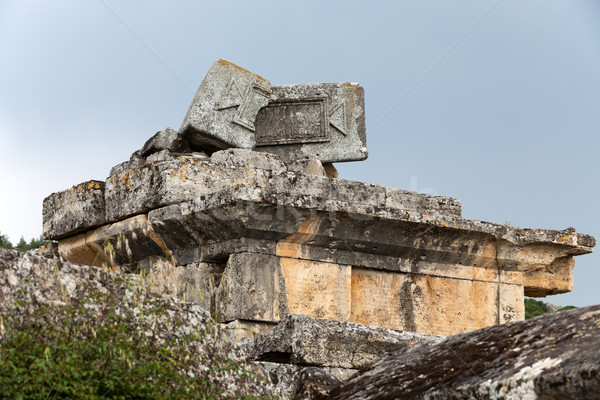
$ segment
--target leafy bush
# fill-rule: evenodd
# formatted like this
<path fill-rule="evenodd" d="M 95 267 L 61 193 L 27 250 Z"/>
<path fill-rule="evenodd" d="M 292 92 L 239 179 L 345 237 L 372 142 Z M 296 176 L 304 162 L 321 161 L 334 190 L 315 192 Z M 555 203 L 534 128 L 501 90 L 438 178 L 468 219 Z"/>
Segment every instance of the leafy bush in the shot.
<path fill-rule="evenodd" d="M 125 285 L 124 296 L 116 296 L 114 292 L 100 291 L 89 284 L 74 298 L 69 298 L 64 291 L 62 299 L 41 303 L 35 300 L 18 301 L 0 318 L 0 386 L 3 398 L 20 399 L 202 399 L 241 398 L 246 399 L 267 398 L 261 388 L 265 387 L 264 379 L 247 369 L 245 365 L 230 358 L 230 344 L 225 341 L 217 324 L 208 319 L 194 328 L 177 312 L 158 296 Z M 236 394 L 226 383 L 231 385 L 232 379 L 257 388 L 258 396 Z M 128 307 L 127 302 L 137 303 L 138 307 Z M 116 284 L 124 285 L 120 278 L 116 278 Z M 28 299 L 24 292 L 20 299 Z"/>
<path fill-rule="evenodd" d="M 559 312 L 575 309 L 578 307 L 570 305 L 569 306 L 565 306 L 557 310 L 557 312 Z"/>
<path fill-rule="evenodd" d="M 547 307 L 545 303 L 541 301 L 537 301 L 533 299 L 529 298 L 525 298 L 524 303 L 525 301 L 525 319 L 530 319 L 542 315 L 547 312 Z"/>

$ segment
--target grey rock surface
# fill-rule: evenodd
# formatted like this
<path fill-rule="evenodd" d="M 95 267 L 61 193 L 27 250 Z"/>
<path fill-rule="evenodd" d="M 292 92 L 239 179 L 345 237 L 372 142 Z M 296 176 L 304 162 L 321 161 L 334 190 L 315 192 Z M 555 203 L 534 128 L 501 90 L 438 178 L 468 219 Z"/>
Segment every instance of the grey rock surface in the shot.
<path fill-rule="evenodd" d="M 166 150 L 170 152 L 181 153 L 190 151 L 190 146 L 188 140 L 180 133 L 167 126 L 167 128 L 158 132 L 147 141 L 139 151 L 139 156 L 144 158 L 150 156 L 151 154 Z"/>
<path fill-rule="evenodd" d="M 43 237 L 50 239 L 56 239 L 98 226 L 106 222 L 105 209 L 105 200 L 104 196 L 105 182 L 92 180 L 74 186 L 70 189 L 52 194 L 44 199 L 43 204 Z"/>
<path fill-rule="evenodd" d="M 178 337 L 194 332 L 211 332 L 215 336 L 221 335 L 209 313 L 197 305 L 189 303 L 183 303 L 175 298 L 167 295 L 157 297 L 149 295 L 148 286 L 149 282 L 136 275 L 114 273 L 106 269 L 69 263 L 56 259 L 49 259 L 39 255 L 23 253 L 11 250 L 0 249 L 0 313 L 4 318 L 10 311 L 15 318 L 32 318 L 36 309 L 41 305 L 60 308 L 79 300 L 90 290 L 106 294 L 115 299 L 120 309 L 112 309 L 112 313 L 120 313 L 127 309 L 135 312 L 160 307 L 161 312 L 157 313 L 153 323 L 158 328 L 152 333 L 157 333 L 156 341 L 159 342 L 173 336 Z M 209 376 L 212 384 L 224 389 L 223 398 L 242 398 L 246 396 L 268 396 L 275 390 L 269 382 L 254 375 L 265 376 L 266 372 L 262 365 L 246 362 L 246 355 L 243 348 L 224 340 L 218 341 L 216 345 L 206 338 L 187 343 L 193 349 L 198 359 L 190 364 L 192 369 L 188 372 L 202 377 L 206 366 L 206 360 L 212 357 L 224 357 L 247 367 L 248 372 L 244 372 L 238 368 L 230 368 Z M 10 326 L 5 318 L 0 333 L 0 347 L 3 338 Z M 98 315 L 102 315 L 104 304 L 96 304 L 92 301 L 88 306 L 98 311 Z M 38 323 L 48 324 L 53 322 L 49 317 Z M 81 321 L 93 327 L 94 321 Z M 21 305 L 15 306 L 17 300 Z"/>
<path fill-rule="evenodd" d="M 297 379 L 296 388 L 294 395 L 294 399 L 310 399 L 318 397 L 325 397 L 335 388 L 341 385 L 343 382 L 331 373 L 315 367 L 310 367 L 303 370 Z"/>
<path fill-rule="evenodd" d="M 340 82 L 274 86 L 269 104 L 259 111 L 255 121 L 256 150 L 278 154 L 283 160 L 306 159 L 315 159 L 325 162 L 359 161 L 367 158 L 364 98 L 364 89 L 356 83 Z"/>
<path fill-rule="evenodd" d="M 436 344 L 414 347 L 388 355 L 362 371 L 325 395 L 303 398 L 338 400 L 369 399 L 597 399 L 600 392 L 600 306 L 593 306 L 504 325 L 500 325 L 452 336 Z"/>
<path fill-rule="evenodd" d="M 283 279 L 278 272 L 278 258 L 269 255 L 254 253 L 238 253 L 230 256 L 221 280 L 221 284 L 217 290 L 216 297 L 220 299 L 217 305 L 217 311 L 227 321 L 239 319 L 258 321 L 279 321 L 289 310 L 285 297 L 279 294 L 280 288 L 285 286 Z"/>
<path fill-rule="evenodd" d="M 271 85 L 269 81 L 228 61 L 221 59 L 213 64 L 197 91 L 179 131 L 190 141 L 193 146 L 211 150 L 225 149 L 230 147 L 251 148 L 255 147 L 255 120 L 260 108 L 268 104 L 271 91 Z"/>
<path fill-rule="evenodd" d="M 308 367 L 291 364 L 285 364 L 269 362 L 255 362 L 264 368 L 273 387 L 271 394 L 280 398 L 287 399 L 297 397 L 299 392 L 303 396 L 313 396 L 318 393 L 319 394 L 328 393 L 328 389 L 338 386 L 341 382 L 354 374 L 356 370 L 322 367 Z"/>
<path fill-rule="evenodd" d="M 228 150 L 217 151 L 211 155 L 211 162 L 223 164 L 230 166 L 245 166 L 268 170 L 287 170 L 286 166 L 279 156 L 267 153 L 262 153 L 246 149 L 226 149 Z"/>
<path fill-rule="evenodd" d="M 288 171 L 292 172 L 322 176 L 328 176 L 325 168 L 323 164 L 318 160 L 298 160 L 294 161 L 290 161 L 286 163 Z"/>
<path fill-rule="evenodd" d="M 114 174 L 106 180 L 106 214 L 108 220 L 116 220 L 168 205 L 188 201 L 226 189 L 241 192 L 242 188 L 257 195 L 254 197 L 281 199 L 288 205 L 300 205 L 299 199 L 306 199 L 304 208 L 314 208 L 316 203 L 361 204 L 371 207 L 371 215 L 378 209 L 384 214 L 384 210 L 413 211 L 434 216 L 438 214 L 460 216 L 461 205 L 458 200 L 440 196 L 431 196 L 414 192 L 389 189 L 379 185 L 320 176 L 322 172 L 315 160 L 313 173 L 302 171 L 302 163 L 284 163 L 274 155 L 258 153 L 242 149 L 232 149 L 214 153 L 210 160 L 190 155 L 172 156 L 164 161 L 141 164 L 134 168 L 123 167 L 113 170 Z"/>
<path fill-rule="evenodd" d="M 298 365 L 352 369 L 362 368 L 378 359 L 387 353 L 425 343 L 431 344 L 442 340 L 439 336 L 397 331 L 393 330 L 346 322 L 311 318 L 298 315 L 288 315 L 269 333 L 257 336 L 249 346 L 249 353 L 252 358 L 261 361 L 279 362 Z"/>

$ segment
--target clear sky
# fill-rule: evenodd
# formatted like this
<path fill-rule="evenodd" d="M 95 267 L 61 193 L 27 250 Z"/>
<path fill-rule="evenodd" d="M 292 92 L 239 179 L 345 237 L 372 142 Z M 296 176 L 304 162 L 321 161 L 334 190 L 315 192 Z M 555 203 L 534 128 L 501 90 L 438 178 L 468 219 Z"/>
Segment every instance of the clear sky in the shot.
<path fill-rule="evenodd" d="M 270 79 L 273 84 L 347 81 L 358 82 L 365 88 L 369 157 L 368 161 L 336 165 L 344 178 L 456 197 L 463 202 L 463 216 L 524 227 L 562 229 L 572 226 L 579 232 L 600 236 L 600 2 L 592 0 L 361 1 L 224 1 L 0 0 L 0 230 L 16 242 L 22 234 L 27 239 L 41 234 L 42 200 L 49 194 L 90 179 L 105 180 L 111 166 L 125 160 L 155 132 L 169 126 L 178 129 L 197 87 L 214 60 L 223 57 Z M 548 298 L 556 304 L 581 306 L 600 303 L 600 256 L 593 254 L 576 258 L 574 292 Z"/>

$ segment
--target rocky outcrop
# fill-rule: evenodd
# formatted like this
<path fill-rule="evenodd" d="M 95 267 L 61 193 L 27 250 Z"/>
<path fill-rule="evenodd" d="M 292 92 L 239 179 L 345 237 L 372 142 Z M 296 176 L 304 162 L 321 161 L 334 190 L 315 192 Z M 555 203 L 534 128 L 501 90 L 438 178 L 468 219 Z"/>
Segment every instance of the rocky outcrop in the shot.
<path fill-rule="evenodd" d="M 346 379 L 362 368 L 390 352 L 408 348 L 421 343 L 435 343 L 443 339 L 438 336 L 404 332 L 346 322 L 311 318 L 298 315 L 288 315 L 269 333 L 258 335 L 251 341 L 247 343 L 249 357 L 263 365 L 269 373 L 270 379 L 280 390 L 282 394 L 291 395 L 297 390 L 297 381 L 308 380 L 315 383 L 309 391 L 306 383 L 302 390 L 309 392 L 321 386 L 316 381 L 329 383 Z"/>
<path fill-rule="evenodd" d="M 38 318 L 36 312 L 41 307 L 49 307 L 56 312 L 42 320 L 32 322 L 45 325 L 52 324 L 49 329 L 61 329 L 59 315 L 62 308 L 78 303 L 85 302 L 94 319 L 79 321 L 81 327 L 92 327 L 105 312 L 135 315 L 129 323 L 128 331 L 134 325 L 143 323 L 144 311 L 153 311 L 153 318 L 144 334 L 152 336 L 152 341 L 159 344 L 174 336 L 181 338 L 196 338 L 185 343 L 196 358 L 189 364 L 188 373 L 199 378 L 206 378 L 220 390 L 221 396 L 229 398 L 241 398 L 245 396 L 264 396 L 277 393 L 267 380 L 258 377 L 267 374 L 263 367 L 254 363 L 247 363 L 244 349 L 223 339 L 221 332 L 207 311 L 194 304 L 181 302 L 175 298 L 167 295 L 153 296 L 148 289 L 149 282 L 136 275 L 118 274 L 101 268 L 79 265 L 30 253 L 26 254 L 10 250 L 0 249 L 0 349 L 3 340 L 12 333 L 10 321 L 21 321 Z M 216 369 L 211 373 L 206 372 L 208 366 L 228 359 L 236 363 L 234 367 Z M 107 303 L 95 301 L 95 294 L 101 294 L 103 299 L 109 298 L 114 308 L 106 311 Z M 11 361 L 10 355 L 0 350 L 3 362 Z M 204 332 L 205 336 L 190 336 L 194 332 Z M 49 343 L 48 351 L 54 351 Z M 30 349 L 21 349 L 25 354 Z M 8 389 L 3 387 L 3 394 Z"/>
<path fill-rule="evenodd" d="M 214 279 L 214 294 L 200 304 L 225 315 L 226 321 L 254 321 L 260 333 L 289 313 L 423 333 L 447 335 L 524 318 L 523 295 L 543 296 L 571 290 L 574 256 L 590 252 L 596 241 L 571 229 L 561 231 L 524 229 L 462 218 L 460 202 L 452 198 L 426 195 L 359 182 L 328 178 L 320 162 L 283 161 L 275 155 L 244 149 L 230 149 L 213 153 L 210 157 L 199 153 L 176 155 L 164 149 L 159 160 L 139 159 L 135 165 L 116 168 L 103 187 L 90 189 L 89 196 L 84 195 L 85 185 L 49 196 L 44 203 L 45 236 L 58 240 L 59 253 L 72 262 L 130 270 L 156 259 L 167 258 L 175 268 L 186 269 L 185 279 L 207 288 L 209 279 Z M 103 207 L 105 211 L 92 214 L 85 211 Z M 107 254 L 106 245 L 112 246 L 113 254 Z"/>
<path fill-rule="evenodd" d="M 340 400 L 363 399 L 566 399 L 598 399 L 600 388 L 600 305 L 575 310 L 513 323 L 491 327 L 448 337 L 438 343 L 421 345 L 387 355 L 340 385 L 331 384 L 334 380 L 320 376 L 321 387 L 308 375 L 305 383 L 300 384 L 297 399 L 319 399 Z"/>
<path fill-rule="evenodd" d="M 358 84 L 345 82 L 272 86 L 268 80 L 224 60 L 215 61 L 196 93 L 179 132 L 168 128 L 152 137 L 131 159 L 112 168 L 105 182 L 90 181 L 47 197 L 44 202 L 44 236 L 58 241 L 58 254 L 72 262 L 106 267 L 122 271 L 148 270 L 154 276 L 169 277 L 175 293 L 220 314 L 235 337 L 268 332 L 289 313 L 421 333 L 449 335 L 524 318 L 523 296 L 539 297 L 572 291 L 575 256 L 590 253 L 596 240 L 571 228 L 563 230 L 526 229 L 463 218 L 459 200 L 337 178 L 333 162 L 357 161 L 367 158 L 364 99 L 364 91 Z"/>

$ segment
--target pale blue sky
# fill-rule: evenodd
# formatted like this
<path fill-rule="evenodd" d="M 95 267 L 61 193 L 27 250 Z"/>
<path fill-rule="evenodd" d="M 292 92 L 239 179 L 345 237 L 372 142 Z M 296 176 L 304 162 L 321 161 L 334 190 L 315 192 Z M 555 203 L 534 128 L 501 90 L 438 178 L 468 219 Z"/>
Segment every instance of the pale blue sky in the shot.
<path fill-rule="evenodd" d="M 337 81 L 356 81 L 365 87 L 369 156 L 368 161 L 338 165 L 341 177 L 409 189 L 430 190 L 462 200 L 464 217 L 513 224 L 522 227 L 562 229 L 571 226 L 600 238 L 600 137 L 600 2 L 579 0 L 423 1 L 222 1 L 218 2 L 82 0 L 60 1 L 0 0 L 0 230 L 16 242 L 21 234 L 28 238 L 41 234 L 41 206 L 44 196 L 89 179 L 105 179 L 111 166 L 125 160 L 155 132 L 167 126 L 178 128 L 196 89 L 213 61 L 223 57 L 270 79 L 273 84 Z M 548 298 L 558 304 L 600 304 L 600 256 L 594 254 L 576 258 L 574 293 Z"/>

